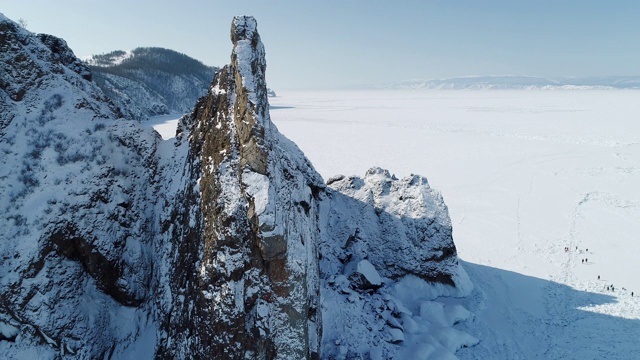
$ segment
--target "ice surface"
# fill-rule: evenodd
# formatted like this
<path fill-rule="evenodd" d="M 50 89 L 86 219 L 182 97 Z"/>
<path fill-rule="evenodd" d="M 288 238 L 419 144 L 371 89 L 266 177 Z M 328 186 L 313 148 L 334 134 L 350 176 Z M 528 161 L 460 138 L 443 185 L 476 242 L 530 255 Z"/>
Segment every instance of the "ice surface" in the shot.
<path fill-rule="evenodd" d="M 165 140 L 171 139 L 175 137 L 178 123 L 183 114 L 171 114 L 167 115 L 163 115 L 155 116 L 151 117 L 148 121 L 142 122 L 143 125 L 153 127 L 162 137 Z"/>

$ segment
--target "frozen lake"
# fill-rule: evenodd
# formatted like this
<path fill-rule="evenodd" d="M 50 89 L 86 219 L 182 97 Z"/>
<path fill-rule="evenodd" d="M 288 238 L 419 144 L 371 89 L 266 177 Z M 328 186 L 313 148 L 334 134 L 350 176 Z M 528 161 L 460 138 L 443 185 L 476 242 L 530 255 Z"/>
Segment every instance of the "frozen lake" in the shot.
<path fill-rule="evenodd" d="M 631 296 L 631 291 L 640 292 L 640 144 L 640 91 L 521 91 L 386 91 L 278 92 L 279 96 L 271 99 L 271 117 L 282 133 L 298 144 L 325 179 L 337 174 L 362 176 L 370 166 L 381 166 L 402 177 L 414 172 L 426 176 L 433 187 L 441 191 L 449 208 L 459 254 L 479 292 L 464 305 L 475 313 L 475 322 L 463 326 L 482 341 L 477 347 L 456 353 L 462 358 L 634 358 L 640 331 L 640 298 Z M 615 285 L 615 292 L 605 290 L 607 285 Z"/>
<path fill-rule="evenodd" d="M 161 115 L 152 117 L 147 121 L 143 122 L 143 125 L 152 127 L 161 135 L 164 140 L 170 139 L 175 137 L 176 130 L 179 119 L 185 114 L 170 114 L 166 115 Z"/>

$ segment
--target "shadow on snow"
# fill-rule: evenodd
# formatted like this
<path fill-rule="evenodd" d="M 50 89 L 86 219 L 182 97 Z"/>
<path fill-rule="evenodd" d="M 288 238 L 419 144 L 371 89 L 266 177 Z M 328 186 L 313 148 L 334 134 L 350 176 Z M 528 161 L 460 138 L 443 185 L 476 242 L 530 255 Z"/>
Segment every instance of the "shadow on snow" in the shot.
<path fill-rule="evenodd" d="M 629 293 L 616 293 L 606 294 L 578 290 L 566 285 L 505 270 L 466 262 L 462 262 L 476 288 L 468 298 L 459 299 L 460 303 L 475 314 L 475 320 L 459 324 L 460 329 L 480 339 L 480 343 L 473 347 L 461 350 L 455 354 L 462 359 L 605 359 L 623 359 L 638 358 L 638 340 L 640 336 L 640 320 L 599 313 L 583 309 L 596 306 L 617 305 L 625 315 L 638 314 L 640 299 L 631 297 Z"/>

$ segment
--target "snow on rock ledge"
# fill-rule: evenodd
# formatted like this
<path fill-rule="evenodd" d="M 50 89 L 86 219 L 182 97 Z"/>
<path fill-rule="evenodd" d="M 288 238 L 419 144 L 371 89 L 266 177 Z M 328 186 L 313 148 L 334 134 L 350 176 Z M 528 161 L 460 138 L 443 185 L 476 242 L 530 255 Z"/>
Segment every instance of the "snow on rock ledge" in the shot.
<path fill-rule="evenodd" d="M 376 289 L 382 285 L 382 280 L 378 272 L 370 262 L 366 260 L 362 260 L 360 261 L 355 261 L 351 262 L 345 266 L 345 275 L 348 277 L 355 288 L 364 290 L 371 289 Z"/>

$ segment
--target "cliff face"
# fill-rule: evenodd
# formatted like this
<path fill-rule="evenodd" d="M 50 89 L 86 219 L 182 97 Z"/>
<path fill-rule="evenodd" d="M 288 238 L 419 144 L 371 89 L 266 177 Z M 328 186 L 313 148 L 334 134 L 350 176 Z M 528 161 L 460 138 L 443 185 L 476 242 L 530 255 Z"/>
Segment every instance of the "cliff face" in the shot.
<path fill-rule="evenodd" d="M 154 222 L 151 211 L 153 203 L 149 194 L 155 190 L 155 148 L 159 138 L 155 133 L 120 119 L 120 114 L 91 80 L 91 73 L 73 54 L 64 41 L 49 35 L 32 35 L 0 14 L 0 102 L 2 122 L 0 138 L 0 307 L 1 353 L 10 358 L 53 357 L 71 353 L 86 358 L 97 358 L 110 353 L 117 343 L 138 337 L 148 314 L 144 308 L 151 291 Z M 125 318 L 131 319 L 126 326 L 121 326 Z"/>
<path fill-rule="evenodd" d="M 391 175 L 387 170 L 372 167 L 363 178 L 338 176 L 329 180 L 329 190 L 326 202 L 333 211 L 327 213 L 325 229 L 328 237 L 336 241 L 340 248 L 352 260 L 368 259 L 379 271 L 381 275 L 392 280 L 397 280 L 406 275 L 414 275 L 427 281 L 456 286 L 458 264 L 455 246 L 452 240 L 452 228 L 447 208 L 440 194 L 430 188 L 426 178 L 415 174 L 400 180 Z M 336 250 L 327 248 L 326 252 Z"/>
<path fill-rule="evenodd" d="M 212 352 L 239 358 L 306 358 L 317 352 L 320 328 L 317 304 L 319 298 L 317 253 L 319 240 L 318 223 L 318 193 L 324 186 L 322 180 L 296 146 L 282 136 L 270 120 L 264 74 L 265 70 L 264 48 L 257 33 L 255 20 L 250 17 L 236 17 L 232 23 L 231 37 L 234 47 L 231 64 L 224 67 L 215 77 L 208 96 L 198 103 L 194 112 L 186 119 L 190 149 L 187 161 L 198 191 L 192 192 L 185 203 L 187 208 L 199 208 L 196 222 L 198 229 L 192 240 L 179 245 L 177 258 L 190 258 L 196 261 L 177 269 L 175 291 L 188 284 L 184 302 L 194 309 L 192 315 L 180 317 L 165 325 L 171 341 L 171 347 L 162 350 L 169 353 L 187 355 L 197 353 Z M 186 285 L 181 279 L 190 279 Z M 183 325 L 189 329 L 185 334 Z"/>
<path fill-rule="evenodd" d="M 413 358 L 417 355 L 438 358 L 451 357 L 458 347 L 474 345 L 477 340 L 465 334 L 451 340 L 445 340 L 458 331 L 452 328 L 453 323 L 441 323 L 438 317 L 422 309 L 444 306 L 435 300 L 441 296 L 463 297 L 470 293 L 472 287 L 466 274 L 459 264 L 452 236 L 452 228 L 447 208 L 440 194 L 430 187 L 426 178 L 415 174 L 400 180 L 386 170 L 373 167 L 363 177 L 336 176 L 328 180 L 328 187 L 323 194 L 320 218 L 322 234 L 320 269 L 324 331 L 322 337 L 321 354 L 326 358 Z M 442 343 L 429 339 L 441 339 Z"/>
<path fill-rule="evenodd" d="M 253 17 L 235 17 L 231 27 L 232 59 L 215 77 L 208 92 L 180 122 L 176 139 L 165 141 L 133 121 L 127 121 L 92 81 L 89 69 L 76 59 L 63 40 L 47 35 L 32 35 L 0 14 L 0 153 L 3 165 L 0 169 L 0 352 L 10 358 L 132 358 L 349 358 L 402 357 L 404 339 L 415 335 L 415 344 L 428 328 L 417 324 L 428 314 L 414 309 L 409 287 L 420 288 L 433 295 L 465 295 L 470 285 L 458 264 L 446 207 L 424 178 L 415 176 L 400 180 L 375 167 L 363 177 L 338 177 L 325 184 L 297 146 L 280 134 L 270 118 L 265 77 L 265 53 Z M 471 339 L 453 347 L 473 344 Z"/>

